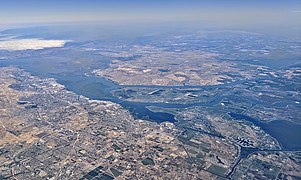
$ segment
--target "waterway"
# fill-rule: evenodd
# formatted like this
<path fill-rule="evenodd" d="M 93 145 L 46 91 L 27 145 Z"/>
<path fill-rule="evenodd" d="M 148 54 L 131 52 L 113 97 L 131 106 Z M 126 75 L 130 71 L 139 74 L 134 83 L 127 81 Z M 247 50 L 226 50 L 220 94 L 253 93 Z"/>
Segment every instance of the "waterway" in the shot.
<path fill-rule="evenodd" d="M 7 60 L 0 60 L 0 66 L 7 66 L 11 65 L 19 67 L 35 75 L 43 77 L 49 77 L 57 79 L 58 82 L 64 85 L 67 89 L 72 91 L 79 95 L 82 95 L 92 99 L 112 101 L 119 104 L 128 110 L 137 118 L 154 121 L 159 123 L 165 121 L 176 122 L 174 115 L 167 113 L 150 111 L 146 106 L 155 106 L 163 108 L 186 108 L 194 106 L 203 106 L 212 107 L 219 103 L 223 97 L 222 95 L 215 96 L 213 101 L 206 103 L 184 104 L 160 103 L 138 102 L 134 102 L 124 101 L 112 95 L 111 91 L 126 86 L 121 86 L 105 78 L 92 76 L 87 76 L 86 73 L 91 71 L 91 64 L 83 67 L 74 66 L 69 60 L 65 60 L 61 58 L 48 58 L 44 59 L 38 58 L 21 58 L 23 59 Z M 232 113 L 228 114 L 234 119 L 240 120 L 242 119 L 251 122 L 260 127 L 276 139 L 282 146 L 286 150 L 301 150 L 301 125 L 282 120 L 269 122 L 263 122 L 254 118 L 240 114 Z M 232 87 L 235 84 L 243 83 L 243 81 L 238 81 L 231 84 L 213 86 L 191 86 L 191 88 L 199 88 L 210 90 L 210 88 L 218 88 L 226 86 Z M 167 87 L 161 86 L 142 86 L 148 88 L 190 88 L 189 86 L 182 87 L 182 86 Z M 108 65 L 109 60 L 104 59 L 99 62 L 95 68 L 104 67 Z"/>

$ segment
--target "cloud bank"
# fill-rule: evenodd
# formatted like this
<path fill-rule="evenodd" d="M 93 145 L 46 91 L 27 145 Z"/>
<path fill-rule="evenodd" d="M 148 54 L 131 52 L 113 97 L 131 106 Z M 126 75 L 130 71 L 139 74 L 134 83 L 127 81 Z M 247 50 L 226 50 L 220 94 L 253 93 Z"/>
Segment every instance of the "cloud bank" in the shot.
<path fill-rule="evenodd" d="M 0 41 L 0 50 L 16 51 L 23 50 L 37 50 L 41 49 L 58 47 L 62 47 L 64 46 L 66 42 L 70 42 L 66 40 L 51 40 L 33 39 L 11 39 L 9 40 Z"/>

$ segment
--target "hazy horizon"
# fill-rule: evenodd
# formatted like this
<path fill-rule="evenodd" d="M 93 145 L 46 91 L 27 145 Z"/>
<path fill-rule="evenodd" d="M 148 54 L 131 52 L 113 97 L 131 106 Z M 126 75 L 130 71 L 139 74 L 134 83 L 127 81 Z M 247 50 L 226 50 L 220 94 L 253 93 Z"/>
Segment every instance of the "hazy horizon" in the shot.
<path fill-rule="evenodd" d="M 127 0 L 115 0 L 111 1 L 95 0 L 86 1 L 82 0 L 67 0 L 63 1 L 55 0 L 48 0 L 40 1 L 30 0 L 24 1 L 18 0 L 0 1 L 0 21 L 2 25 L 29 24 L 62 23 L 109 22 L 119 21 L 126 22 L 197 22 L 209 22 L 218 25 L 245 25 L 260 24 L 293 25 L 300 26 L 301 8 L 301 1 L 294 0 L 284 1 L 270 1 L 272 0 L 263 1 L 255 0 L 257 1 L 242 2 L 237 0 L 223 1 L 219 0 L 211 1 L 207 0 L 203 1 L 191 0 L 184 1 L 180 0 L 169 0 L 161 1 L 157 0 L 149 1 Z"/>

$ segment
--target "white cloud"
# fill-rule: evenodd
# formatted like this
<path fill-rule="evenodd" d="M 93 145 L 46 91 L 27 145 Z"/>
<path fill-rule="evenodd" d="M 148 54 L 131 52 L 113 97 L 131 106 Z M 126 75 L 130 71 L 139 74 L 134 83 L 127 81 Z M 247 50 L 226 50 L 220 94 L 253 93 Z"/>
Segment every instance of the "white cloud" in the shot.
<path fill-rule="evenodd" d="M 33 39 L 12 39 L 8 40 L 0 41 L 0 50 L 16 51 L 21 50 L 37 50 L 47 48 L 59 47 L 63 47 L 67 41 L 68 42 L 70 41 L 62 40 L 51 40 Z"/>
<path fill-rule="evenodd" d="M 291 11 L 291 13 L 297 14 L 301 13 L 301 10 L 294 10 L 296 11 Z"/>

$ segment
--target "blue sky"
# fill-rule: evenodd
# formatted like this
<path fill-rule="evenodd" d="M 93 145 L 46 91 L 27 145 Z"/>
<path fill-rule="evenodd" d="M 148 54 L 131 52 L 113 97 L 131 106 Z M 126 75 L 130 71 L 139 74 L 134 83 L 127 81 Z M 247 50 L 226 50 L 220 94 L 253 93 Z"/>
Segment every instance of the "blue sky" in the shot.
<path fill-rule="evenodd" d="M 252 0 L 248 1 L 244 0 L 0 0 L 0 23 L 4 24 L 23 23 L 38 23 L 80 21 L 169 21 L 213 21 L 230 23 L 233 22 L 241 22 L 247 20 L 277 21 L 280 18 L 284 23 L 286 19 L 293 22 L 299 20 L 301 21 L 300 17 L 301 13 L 301 0 Z"/>

